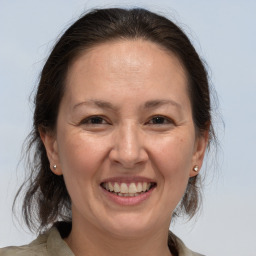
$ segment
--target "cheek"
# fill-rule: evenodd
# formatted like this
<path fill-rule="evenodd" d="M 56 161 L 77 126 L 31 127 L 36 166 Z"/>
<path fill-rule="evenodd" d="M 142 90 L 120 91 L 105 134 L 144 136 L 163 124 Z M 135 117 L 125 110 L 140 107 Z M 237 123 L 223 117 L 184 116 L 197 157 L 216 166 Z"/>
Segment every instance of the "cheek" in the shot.
<path fill-rule="evenodd" d="M 166 179 L 172 181 L 176 183 L 186 183 L 189 176 L 192 161 L 193 151 L 193 142 L 188 138 L 185 139 L 177 136 L 173 137 L 169 137 L 164 140 L 155 140 L 154 149 L 154 153 L 151 154 L 155 156 L 155 162 L 161 175 Z"/>
<path fill-rule="evenodd" d="M 103 169 L 103 165 L 104 159 L 106 152 L 106 148 L 102 145 L 103 141 L 96 140 L 93 136 L 86 136 L 82 133 L 78 134 L 71 133 L 64 136 L 60 136 L 59 145 L 59 154 L 60 162 L 64 179 L 66 184 L 67 189 L 71 198 L 72 204 L 77 207 L 80 205 L 84 205 L 85 208 L 90 208 L 90 198 L 93 198 L 92 192 L 95 190 L 98 185 L 99 178 Z"/>
<path fill-rule="evenodd" d="M 165 214 L 164 218 L 169 219 L 178 204 L 182 198 L 185 192 L 188 182 L 193 152 L 193 142 L 187 137 L 184 139 L 180 137 L 176 136 L 170 137 L 163 139 L 159 140 L 155 140 L 154 148 L 153 146 L 151 155 L 154 156 L 153 160 L 154 168 L 159 178 L 159 190 L 161 194 L 161 206 L 162 218 L 164 213 Z"/>
<path fill-rule="evenodd" d="M 96 175 L 98 170 L 104 159 L 106 152 L 106 147 L 104 147 L 104 140 L 99 141 L 91 136 L 87 136 L 83 133 L 78 133 L 76 134 L 70 133 L 70 135 L 63 136 L 59 141 L 59 156 L 62 169 L 64 177 L 67 176 L 72 176 L 72 179 L 78 178 L 87 178 Z"/>

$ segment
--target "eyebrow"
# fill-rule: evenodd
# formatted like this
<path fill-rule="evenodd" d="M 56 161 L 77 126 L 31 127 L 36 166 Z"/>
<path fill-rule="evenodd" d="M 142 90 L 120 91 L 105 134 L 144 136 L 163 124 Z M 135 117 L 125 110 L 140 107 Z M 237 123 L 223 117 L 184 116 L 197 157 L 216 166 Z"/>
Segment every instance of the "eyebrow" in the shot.
<path fill-rule="evenodd" d="M 74 110 L 78 107 L 84 105 L 94 105 L 100 108 L 113 110 L 116 111 L 117 111 L 117 107 L 113 106 L 114 105 L 109 102 L 101 100 L 93 99 L 91 100 L 89 100 L 81 102 L 75 105 L 74 104 L 73 110 Z"/>
<path fill-rule="evenodd" d="M 118 111 L 118 108 L 111 103 L 106 101 L 94 99 L 92 99 L 90 100 L 84 101 L 74 105 L 73 110 L 74 110 L 78 107 L 84 105 L 94 105 L 98 107 L 103 109 L 107 109 L 115 111 Z M 164 105 L 172 105 L 178 108 L 178 109 L 182 109 L 182 107 L 180 104 L 175 101 L 168 99 L 162 99 L 158 100 L 152 100 L 145 102 L 144 106 L 142 106 L 143 108 L 148 109 L 158 107 L 160 107 Z"/>
<path fill-rule="evenodd" d="M 148 109 L 151 108 L 159 107 L 163 105 L 172 105 L 180 109 L 182 109 L 182 106 L 180 104 L 173 100 L 167 99 L 164 99 L 160 100 L 154 100 L 148 101 L 144 104 L 144 108 Z"/>

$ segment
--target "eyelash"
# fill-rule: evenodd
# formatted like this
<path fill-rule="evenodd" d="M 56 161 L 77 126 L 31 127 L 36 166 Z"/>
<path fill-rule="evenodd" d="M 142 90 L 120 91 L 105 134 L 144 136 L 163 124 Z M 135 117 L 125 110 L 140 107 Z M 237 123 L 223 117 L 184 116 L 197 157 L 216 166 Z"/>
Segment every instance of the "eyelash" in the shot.
<path fill-rule="evenodd" d="M 165 125 L 174 124 L 174 121 L 171 119 L 167 117 L 160 115 L 155 115 L 157 116 L 153 116 L 144 124 L 155 125 Z M 95 125 L 102 125 L 109 124 L 111 123 L 105 120 L 107 119 L 101 116 L 91 116 L 84 119 L 80 122 L 80 124 Z M 103 122 L 105 123 L 102 123 Z"/>
<path fill-rule="evenodd" d="M 151 117 L 149 121 L 148 120 L 147 124 L 152 125 L 165 125 L 174 124 L 174 121 L 171 119 L 165 116 L 160 115 L 156 115 L 156 116 Z M 157 121 L 163 121 L 163 123 L 149 123 L 154 120 Z"/>
<path fill-rule="evenodd" d="M 84 119 L 80 122 L 80 124 L 95 125 L 103 125 L 108 124 L 110 123 L 105 120 L 107 119 L 101 116 L 91 116 L 89 117 L 88 117 Z M 104 123 L 97 122 L 96 120 L 101 121 L 101 122 L 104 121 Z M 94 124 L 93 120 L 96 121 Z"/>

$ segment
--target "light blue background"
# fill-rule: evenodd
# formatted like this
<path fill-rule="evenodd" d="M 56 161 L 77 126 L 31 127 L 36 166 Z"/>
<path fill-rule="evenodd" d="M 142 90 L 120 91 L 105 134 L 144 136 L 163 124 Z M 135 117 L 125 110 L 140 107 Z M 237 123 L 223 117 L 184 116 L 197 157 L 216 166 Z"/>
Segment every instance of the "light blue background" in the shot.
<path fill-rule="evenodd" d="M 250 0 L 238 1 L 172 0 L 144 1 L 77 1 L 51 0 L 37 1 L 33 0 L 14 1 L 0 0 L 0 143 L 0 247 L 13 244 L 17 245 L 29 242 L 34 237 L 22 229 L 17 223 L 13 224 L 11 206 L 14 194 L 22 181 L 23 169 L 22 165 L 17 169 L 22 143 L 31 126 L 33 104 L 29 100 L 29 96 L 37 81 L 40 70 L 57 36 L 62 32 L 84 11 L 94 7 L 133 6 L 145 7 L 168 16 L 178 23 L 186 31 L 200 54 L 207 62 L 210 69 L 210 76 L 219 96 L 220 108 L 225 124 L 225 133 L 220 122 L 217 126 L 222 149 L 219 155 L 219 165 L 210 170 L 204 195 L 204 208 L 197 221 L 186 223 L 178 221 L 173 229 L 185 242 L 192 249 L 211 256 L 241 255 L 250 256 L 256 255 L 256 237 L 255 233 L 256 225 L 256 169 L 255 165 L 256 153 L 256 45 L 256 1 Z M 211 172 L 215 172 L 213 180 Z"/>

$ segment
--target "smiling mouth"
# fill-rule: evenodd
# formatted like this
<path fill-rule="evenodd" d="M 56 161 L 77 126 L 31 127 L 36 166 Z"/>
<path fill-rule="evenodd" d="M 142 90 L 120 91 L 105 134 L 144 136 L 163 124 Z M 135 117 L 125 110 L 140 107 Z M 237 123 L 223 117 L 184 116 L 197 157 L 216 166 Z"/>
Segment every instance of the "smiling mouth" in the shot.
<path fill-rule="evenodd" d="M 156 183 L 152 182 L 141 182 L 133 183 L 135 182 L 128 183 L 120 182 L 122 183 L 114 182 L 104 182 L 100 184 L 102 188 L 106 190 L 111 193 L 115 194 L 122 197 L 135 197 L 148 192 L 150 190 L 156 187 Z"/>

